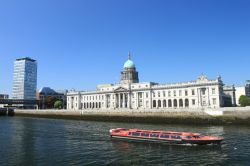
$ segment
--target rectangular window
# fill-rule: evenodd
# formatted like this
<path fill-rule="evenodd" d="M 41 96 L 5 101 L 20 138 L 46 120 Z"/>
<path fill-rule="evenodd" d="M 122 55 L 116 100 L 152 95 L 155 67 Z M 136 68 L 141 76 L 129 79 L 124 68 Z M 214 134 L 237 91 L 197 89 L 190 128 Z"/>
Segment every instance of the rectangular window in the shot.
<path fill-rule="evenodd" d="M 185 90 L 185 96 L 188 96 L 188 92 L 189 91 Z"/>
<path fill-rule="evenodd" d="M 150 137 L 153 137 L 158 138 L 159 136 L 159 134 L 150 134 Z"/>
<path fill-rule="evenodd" d="M 149 137 L 149 134 L 147 133 L 141 133 L 141 136 L 145 137 Z"/>
<path fill-rule="evenodd" d="M 140 133 L 134 132 L 132 132 L 132 136 L 140 136 Z"/>
<path fill-rule="evenodd" d="M 195 105 L 195 99 L 192 99 L 192 105 Z"/>
<path fill-rule="evenodd" d="M 160 135 L 160 138 L 169 138 L 169 135 Z"/>
<path fill-rule="evenodd" d="M 148 92 L 146 92 L 146 98 L 148 98 Z"/>
<path fill-rule="evenodd" d="M 160 97 L 160 92 L 158 92 L 158 97 Z"/>
<path fill-rule="evenodd" d="M 195 91 L 196 90 L 192 89 L 192 95 L 195 95 Z"/>
<path fill-rule="evenodd" d="M 171 91 L 168 91 L 168 97 L 171 97 Z"/>
<path fill-rule="evenodd" d="M 163 97 L 166 97 L 165 91 L 163 91 Z"/>
<path fill-rule="evenodd" d="M 176 96 L 176 91 L 174 89 L 174 96 Z"/>
<path fill-rule="evenodd" d="M 213 98 L 213 105 L 216 105 L 216 98 Z"/>
<path fill-rule="evenodd" d="M 202 95 L 206 95 L 205 94 L 206 89 L 202 89 Z"/>
<path fill-rule="evenodd" d="M 155 92 L 153 92 L 153 97 L 155 97 Z"/>
<path fill-rule="evenodd" d="M 215 94 L 215 88 L 212 88 L 212 94 Z"/>

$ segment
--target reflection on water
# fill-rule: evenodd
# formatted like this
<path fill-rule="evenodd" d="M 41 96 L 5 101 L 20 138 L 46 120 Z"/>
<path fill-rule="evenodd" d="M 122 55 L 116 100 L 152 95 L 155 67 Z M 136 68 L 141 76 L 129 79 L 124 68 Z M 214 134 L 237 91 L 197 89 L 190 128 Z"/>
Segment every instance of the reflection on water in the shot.
<path fill-rule="evenodd" d="M 117 123 L 97 122 L 66 120 L 40 119 L 36 118 L 11 117 L 0 117 L 0 157 L 0 161 L 1 165 L 89 165 L 165 165 L 189 165 L 193 164 L 200 165 L 248 165 L 250 161 L 249 157 L 250 153 L 250 127 L 238 126 L 207 126 L 173 125 L 160 125 L 128 123 Z M 170 130 L 177 131 L 188 131 L 201 133 L 211 135 L 223 136 L 225 140 L 221 146 L 193 146 L 173 145 L 153 143 L 133 142 L 110 139 L 109 134 L 109 129 L 118 127 L 146 129 Z"/>

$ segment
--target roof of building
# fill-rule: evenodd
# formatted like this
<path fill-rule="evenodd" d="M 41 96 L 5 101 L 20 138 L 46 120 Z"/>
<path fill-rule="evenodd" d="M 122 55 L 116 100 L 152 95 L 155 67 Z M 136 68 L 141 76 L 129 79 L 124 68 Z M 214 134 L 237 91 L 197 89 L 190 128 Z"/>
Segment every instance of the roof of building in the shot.
<path fill-rule="evenodd" d="M 44 87 L 40 89 L 39 92 L 40 94 L 47 95 L 55 95 L 58 93 L 56 92 L 52 89 L 49 87 Z"/>
<path fill-rule="evenodd" d="M 129 52 L 128 56 L 128 60 L 124 63 L 124 68 L 135 68 L 135 64 L 134 63 L 131 59 L 131 56 Z"/>
<path fill-rule="evenodd" d="M 16 61 L 26 60 L 29 61 L 35 62 L 37 60 L 32 59 L 29 57 L 25 57 L 23 58 L 17 58 Z"/>

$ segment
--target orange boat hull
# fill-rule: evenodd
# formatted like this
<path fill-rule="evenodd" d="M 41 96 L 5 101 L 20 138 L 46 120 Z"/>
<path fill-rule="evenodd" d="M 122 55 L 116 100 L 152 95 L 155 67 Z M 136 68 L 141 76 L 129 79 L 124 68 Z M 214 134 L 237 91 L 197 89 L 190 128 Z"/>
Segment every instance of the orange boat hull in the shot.
<path fill-rule="evenodd" d="M 118 139 L 135 141 L 152 142 L 160 143 L 177 144 L 195 144 L 200 145 L 215 144 L 219 144 L 221 143 L 223 139 L 222 137 L 210 136 L 204 136 L 198 133 L 175 132 L 169 131 L 146 130 L 144 130 L 132 129 L 128 130 L 121 128 L 117 128 L 119 129 L 112 129 L 110 130 L 110 134 L 111 138 L 115 138 Z"/>

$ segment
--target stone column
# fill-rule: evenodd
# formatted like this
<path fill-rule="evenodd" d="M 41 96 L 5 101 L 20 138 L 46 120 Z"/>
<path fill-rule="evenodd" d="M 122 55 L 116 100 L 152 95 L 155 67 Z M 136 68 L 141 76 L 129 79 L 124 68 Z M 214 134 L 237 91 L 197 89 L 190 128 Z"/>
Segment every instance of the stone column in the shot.
<path fill-rule="evenodd" d="M 105 93 L 104 98 L 104 108 L 107 108 L 107 99 L 106 101 L 107 98 Z M 90 106 L 89 107 L 90 109 Z"/>
<path fill-rule="evenodd" d="M 128 99 L 127 103 L 129 103 L 127 105 L 130 110 L 131 108 L 131 96 L 129 92 L 128 95 Z"/>
<path fill-rule="evenodd" d="M 136 104 L 136 108 L 138 108 L 138 101 L 139 103 L 138 96 L 138 92 L 135 92 L 135 98 Z"/>
<path fill-rule="evenodd" d="M 149 91 L 149 106 L 151 110 L 152 108 L 152 91 Z"/>
<path fill-rule="evenodd" d="M 120 108 L 120 94 L 117 94 L 117 108 Z"/>
<path fill-rule="evenodd" d="M 209 87 L 207 87 L 207 107 L 210 107 L 210 98 L 209 91 Z"/>
<path fill-rule="evenodd" d="M 200 90 L 201 89 L 197 88 L 197 95 L 196 95 L 198 100 L 197 101 L 197 107 L 200 107 L 201 105 L 201 99 Z"/>
<path fill-rule="evenodd" d="M 81 108 L 81 96 L 79 91 L 77 98 L 77 110 L 80 110 Z"/>
<path fill-rule="evenodd" d="M 115 94 L 115 105 L 116 103 L 115 107 L 118 108 L 118 96 L 119 95 Z"/>
<path fill-rule="evenodd" d="M 125 108 L 125 93 L 122 94 L 123 98 L 122 103 L 122 107 Z"/>
<path fill-rule="evenodd" d="M 122 108 L 122 97 L 121 99 L 122 94 L 120 92 L 119 97 L 119 107 Z"/>

